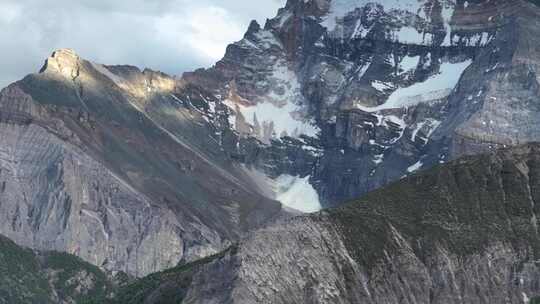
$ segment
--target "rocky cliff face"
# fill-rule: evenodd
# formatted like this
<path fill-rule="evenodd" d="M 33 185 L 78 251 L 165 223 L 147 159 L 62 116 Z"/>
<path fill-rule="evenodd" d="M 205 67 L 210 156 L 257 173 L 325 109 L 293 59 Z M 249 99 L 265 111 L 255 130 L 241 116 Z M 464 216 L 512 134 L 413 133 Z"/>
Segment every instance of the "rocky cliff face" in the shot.
<path fill-rule="evenodd" d="M 3 90 L 0 97 L 0 232 L 22 245 L 38 249 L 70 252 L 105 269 L 120 270 L 139 276 L 173 266 L 183 260 L 193 260 L 221 250 L 243 233 L 281 214 L 280 204 L 264 197 L 256 191 L 244 169 L 231 163 L 220 150 L 211 126 L 191 103 L 176 96 L 176 80 L 160 73 L 128 67 L 107 67 L 83 60 L 70 50 L 59 50 L 50 57 L 40 73 L 31 75 Z M 197 142 L 188 137 L 193 134 L 200 136 Z M 206 147 L 205 151 L 217 151 L 213 154 L 201 152 L 201 147 Z"/>
<path fill-rule="evenodd" d="M 465 158 L 407 178 L 340 208 L 294 219 L 256 231 L 242 241 L 238 248 L 203 266 L 195 273 L 183 303 L 535 303 L 540 293 L 538 282 L 540 271 L 537 264 L 540 241 L 538 233 L 538 212 L 540 145 L 530 145 L 480 156 Z"/>
<path fill-rule="evenodd" d="M 538 55 L 537 36 L 540 9 L 529 1 L 472 1 L 434 0 L 410 1 L 290 0 L 274 19 L 269 20 L 263 28 L 253 21 L 243 40 L 229 46 L 225 57 L 212 68 L 184 74 L 183 80 L 206 88 L 231 109 L 230 124 L 240 136 L 239 145 L 226 148 L 273 178 L 285 174 L 310 178 L 310 182 L 316 189 L 323 205 L 330 206 L 358 196 L 417 170 L 467 154 L 538 140 Z M 281 151 L 280 158 L 268 159 L 265 152 L 290 140 L 286 136 L 298 139 L 294 144 L 297 152 L 291 155 Z M 256 148 L 242 143 L 253 136 L 263 143 Z"/>

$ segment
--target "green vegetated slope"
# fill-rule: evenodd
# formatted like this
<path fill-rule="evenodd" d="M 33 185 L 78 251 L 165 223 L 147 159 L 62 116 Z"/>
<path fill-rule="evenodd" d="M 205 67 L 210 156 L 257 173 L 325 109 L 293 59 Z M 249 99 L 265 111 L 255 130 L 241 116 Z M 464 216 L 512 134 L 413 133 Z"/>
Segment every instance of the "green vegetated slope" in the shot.
<path fill-rule="evenodd" d="M 534 259 L 540 259 L 540 239 L 534 219 L 540 215 L 540 207 L 536 204 L 540 199 L 540 145 L 532 144 L 494 153 L 464 158 L 451 163 L 439 166 L 402 180 L 380 190 L 371 193 L 343 208 L 328 211 L 332 220 L 340 227 L 347 246 L 359 263 L 368 267 L 383 259 L 385 254 L 398 250 L 393 231 L 398 231 L 410 244 L 414 244 L 413 252 L 420 257 L 429 257 L 437 247 L 444 247 L 453 253 L 464 257 L 481 252 L 486 248 L 496 242 L 511 244 L 514 248 L 525 248 Z"/>
<path fill-rule="evenodd" d="M 54 252 L 40 253 L 20 247 L 6 237 L 0 236 L 0 303 L 44 303 L 102 303 L 112 292 L 113 282 L 98 268 L 72 255 Z"/>
<path fill-rule="evenodd" d="M 222 258 L 228 254 L 234 254 L 237 249 L 235 244 L 226 250 L 219 253 L 197 261 L 179 266 L 160 272 L 152 274 L 148 276 L 125 285 L 118 290 L 113 299 L 108 303 L 113 304 L 121 304 L 128 303 L 133 304 L 146 303 L 173 304 L 181 303 L 185 297 L 191 285 L 193 277 L 200 267 L 204 265 Z"/>
<path fill-rule="evenodd" d="M 31 250 L 21 248 L 5 237 L 0 237 L 0 303 L 52 303 L 52 292 L 45 275 L 41 270 L 39 259 Z"/>
<path fill-rule="evenodd" d="M 64 253 L 55 252 L 39 253 L 19 246 L 5 236 L 0 236 L 0 304 L 9 304 L 28 303 L 32 304 L 67 303 L 88 304 L 159 303 L 163 304 L 172 303 L 180 303 L 185 296 L 190 285 L 194 274 L 200 266 L 220 258 L 237 249 L 232 247 L 218 254 L 190 263 L 182 265 L 135 280 L 131 280 L 124 274 L 118 274 L 113 277 L 103 272 L 97 267 L 85 262 L 76 256 Z"/>

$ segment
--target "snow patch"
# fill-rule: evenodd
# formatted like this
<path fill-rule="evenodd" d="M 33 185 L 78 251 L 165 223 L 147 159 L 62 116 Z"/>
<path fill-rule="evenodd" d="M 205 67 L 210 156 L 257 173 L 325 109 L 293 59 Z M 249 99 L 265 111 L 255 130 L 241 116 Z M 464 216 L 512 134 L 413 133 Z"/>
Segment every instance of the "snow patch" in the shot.
<path fill-rule="evenodd" d="M 259 40 L 257 45 L 262 46 L 263 49 L 269 49 L 273 47 L 276 47 L 281 48 L 282 46 L 278 39 L 276 39 L 276 37 L 271 31 L 265 30 L 264 30 L 257 32 L 255 35 Z"/>
<path fill-rule="evenodd" d="M 523 303 L 528 304 L 530 303 L 530 300 L 528 296 L 525 292 L 522 292 Z"/>
<path fill-rule="evenodd" d="M 326 28 L 328 32 L 336 36 L 343 35 L 343 27 L 342 25 L 344 18 L 353 12 L 357 9 L 364 7 L 368 4 L 375 2 L 382 5 L 384 10 L 388 13 L 394 14 L 399 13 L 406 12 L 417 15 L 418 17 L 430 22 L 431 17 L 426 15 L 423 7 L 426 1 L 416 0 L 383 0 L 379 1 L 367 0 L 332 0 L 328 12 L 320 24 Z M 434 40 L 433 34 L 419 31 L 414 27 L 410 25 L 398 28 L 386 38 L 402 43 L 424 45 L 431 45 Z M 449 2 L 445 2 L 440 4 L 442 5 L 442 16 L 447 34 L 443 43 L 444 47 L 452 44 L 451 38 L 452 28 L 451 23 L 455 9 L 455 3 Z M 351 38 L 360 38 L 370 31 L 357 24 Z"/>
<path fill-rule="evenodd" d="M 382 124 L 388 126 L 387 121 L 392 123 L 398 126 L 399 128 L 399 136 L 395 138 L 390 141 L 390 144 L 394 144 L 400 140 L 403 136 L 406 128 L 407 128 L 407 124 L 406 123 L 403 119 L 393 115 L 387 115 L 389 116 L 385 116 L 383 121 Z"/>
<path fill-rule="evenodd" d="M 422 123 L 418 123 L 416 127 L 413 131 L 411 137 L 411 141 L 414 142 L 415 142 L 418 132 L 423 128 L 426 123 L 427 122 L 420 122 Z"/>
<path fill-rule="evenodd" d="M 383 162 L 384 158 L 384 154 L 376 154 L 378 155 L 374 155 L 374 159 L 373 160 L 374 164 L 378 165 Z"/>
<path fill-rule="evenodd" d="M 409 70 L 414 70 L 418 67 L 420 60 L 420 56 L 412 56 L 414 57 L 409 56 L 405 56 L 401 61 L 399 67 L 401 71 L 406 72 L 411 71 Z"/>
<path fill-rule="evenodd" d="M 423 82 L 416 83 L 408 87 L 400 88 L 392 93 L 384 104 L 374 107 L 369 107 L 357 105 L 358 108 L 367 112 L 373 112 L 387 109 L 404 108 L 414 106 L 418 104 L 442 99 L 448 97 L 457 84 L 464 71 L 472 62 L 472 60 L 467 60 L 460 63 L 443 63 L 438 74 L 432 76 Z"/>
<path fill-rule="evenodd" d="M 440 126 L 441 122 L 441 121 L 434 119 L 428 119 L 425 121 L 421 122 L 416 125 L 416 127 L 413 131 L 411 137 L 411 142 L 415 142 L 417 138 L 419 138 L 424 141 L 426 145 L 428 143 L 431 136 L 436 129 Z M 425 138 L 417 134 L 424 129 L 426 133 Z"/>
<path fill-rule="evenodd" d="M 332 0 L 328 13 L 321 24 L 330 31 L 334 30 L 340 20 L 356 9 L 360 8 L 373 1 L 374 0 Z M 422 1 L 414 0 L 387 0 L 382 3 L 385 10 L 391 10 L 391 9 L 407 11 L 416 14 L 420 13 Z"/>
<path fill-rule="evenodd" d="M 316 212 L 322 209 L 317 192 L 309 182 L 310 175 L 303 178 L 284 174 L 278 177 L 275 181 L 276 199 L 286 206 L 307 213 Z"/>
<path fill-rule="evenodd" d="M 408 173 L 412 173 L 420 169 L 423 165 L 424 164 L 420 161 L 418 161 L 418 162 L 409 167 L 407 170 Z"/>
<path fill-rule="evenodd" d="M 432 39 L 431 34 L 427 33 L 418 32 L 414 27 L 405 26 L 400 28 L 395 32 L 393 33 L 393 37 L 390 38 L 397 42 L 407 44 L 423 45 L 427 44 L 431 44 Z"/>
<path fill-rule="evenodd" d="M 392 84 L 389 83 L 376 80 L 371 83 L 372 87 L 381 92 L 384 92 L 385 90 L 392 89 Z"/>
<path fill-rule="evenodd" d="M 306 118 L 306 110 L 302 107 L 303 99 L 301 91 L 301 86 L 295 72 L 290 69 L 284 61 L 278 61 L 271 69 L 272 74 L 268 79 L 270 90 L 259 102 L 253 105 L 248 105 L 234 102 L 226 99 L 225 104 L 235 111 L 239 110 L 247 123 L 254 127 L 259 127 L 262 132 L 271 129 L 275 132 L 272 137 L 277 138 L 285 136 L 297 137 L 303 134 L 312 137 L 316 137 L 320 130 L 312 120 Z M 234 126 L 233 120 L 230 116 L 230 124 Z"/>
<path fill-rule="evenodd" d="M 265 102 L 250 106 L 246 106 L 239 104 L 237 104 L 242 116 L 245 118 L 246 122 L 253 126 L 273 125 L 272 126 L 275 133 L 274 136 L 278 138 L 284 136 L 298 137 L 303 134 L 308 136 L 315 137 L 320 130 L 315 125 L 308 121 L 305 121 L 301 116 L 302 109 L 290 102 L 280 107 L 270 102 Z M 233 106 L 231 102 L 226 101 L 226 103 L 229 107 Z"/>

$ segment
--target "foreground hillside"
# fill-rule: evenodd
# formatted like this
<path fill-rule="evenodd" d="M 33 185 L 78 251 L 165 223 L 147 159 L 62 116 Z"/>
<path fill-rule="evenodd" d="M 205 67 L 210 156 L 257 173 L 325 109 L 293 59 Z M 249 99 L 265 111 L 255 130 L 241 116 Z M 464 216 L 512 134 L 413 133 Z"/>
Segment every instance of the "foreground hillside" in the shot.
<path fill-rule="evenodd" d="M 184 264 L 134 281 L 119 275 L 112 279 L 96 268 L 68 255 L 36 254 L 2 238 L 2 299 L 7 299 L 7 303 L 17 300 L 27 303 L 48 303 L 35 300 L 46 296 L 51 299 L 71 297 L 77 303 L 85 303 L 80 295 L 107 303 L 434 303 L 536 303 L 540 298 L 540 269 L 536 263 L 540 259 L 538 225 L 540 190 L 540 144 L 532 144 L 493 153 L 461 159 L 409 177 L 339 208 L 288 220 L 251 233 L 241 241 L 220 253 L 192 263 Z"/>
<path fill-rule="evenodd" d="M 489 154 L 461 159 L 405 179 L 337 209 L 292 219 L 280 225 L 271 226 L 251 234 L 235 248 L 212 262 L 201 267 L 194 273 L 184 298 L 184 303 L 465 303 L 534 303 L 540 294 L 540 270 L 538 266 L 540 243 L 538 228 L 540 189 L 540 145 L 533 144 Z"/>

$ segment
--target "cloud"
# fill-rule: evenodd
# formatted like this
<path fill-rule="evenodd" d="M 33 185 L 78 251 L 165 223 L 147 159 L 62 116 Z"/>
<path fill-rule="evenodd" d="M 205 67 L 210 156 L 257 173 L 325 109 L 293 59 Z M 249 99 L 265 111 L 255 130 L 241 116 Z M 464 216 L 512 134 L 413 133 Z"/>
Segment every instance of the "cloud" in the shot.
<path fill-rule="evenodd" d="M 256 19 L 262 24 L 266 18 L 275 16 L 277 9 L 284 5 L 284 0 L 264 0 L 256 1 L 234 0 L 88 0 L 60 0 L 54 1 L 32 0 L 0 0 L 0 46 L 2 50 L 0 58 L 0 88 L 28 74 L 37 71 L 53 50 L 60 48 L 73 48 L 84 58 L 106 64 L 128 64 L 160 70 L 170 74 L 177 74 L 197 68 L 209 66 L 223 56 L 226 45 L 241 38 L 251 20 Z"/>

